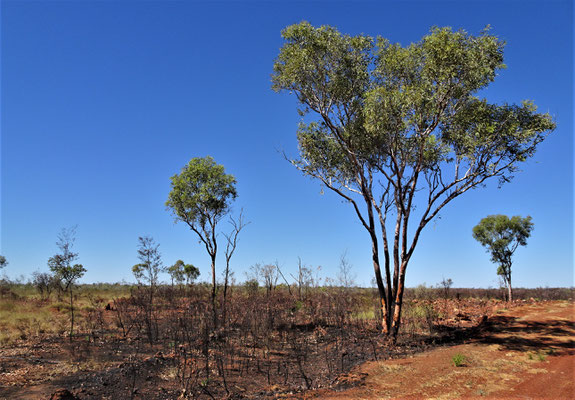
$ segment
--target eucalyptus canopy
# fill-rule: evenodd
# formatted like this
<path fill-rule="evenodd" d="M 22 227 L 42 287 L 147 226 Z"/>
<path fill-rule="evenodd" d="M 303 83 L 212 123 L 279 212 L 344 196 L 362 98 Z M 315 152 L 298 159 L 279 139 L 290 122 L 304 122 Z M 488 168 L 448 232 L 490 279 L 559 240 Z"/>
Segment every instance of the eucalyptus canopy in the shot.
<path fill-rule="evenodd" d="M 167 268 L 167 272 L 171 275 L 172 281 L 180 284 L 185 281 L 188 285 L 192 283 L 200 274 L 200 270 L 191 264 L 185 264 L 185 262 L 181 260 L 177 260 L 174 265 Z"/>
<path fill-rule="evenodd" d="M 74 264 L 74 262 L 78 257 L 78 253 L 73 252 L 72 248 L 75 241 L 76 227 L 69 228 L 63 228 L 60 232 L 56 244 L 60 251 L 61 252 L 49 258 L 47 263 L 50 269 L 54 274 L 57 280 L 62 284 L 65 291 L 71 290 L 72 285 L 85 274 L 86 270 L 81 264 Z"/>
<path fill-rule="evenodd" d="M 434 28 L 418 42 L 404 47 L 380 37 L 343 35 L 329 25 L 317 28 L 303 22 L 283 29 L 284 44 L 274 64 L 273 89 L 295 94 L 300 104 L 300 114 L 305 117 L 297 131 L 300 156 L 291 162 L 305 174 L 318 179 L 327 187 L 349 202 L 371 238 L 373 266 L 381 300 L 384 330 L 395 338 L 399 327 L 406 269 L 423 229 L 445 205 L 468 190 L 482 185 L 488 178 L 498 178 L 500 183 L 509 182 L 519 165 L 533 155 L 537 146 L 555 126 L 549 114 L 538 114 L 533 103 L 526 101 L 521 104 L 492 104 L 478 94 L 491 83 L 502 68 L 504 43 L 486 29 L 476 36 L 449 28 Z M 384 257 L 385 282 L 381 274 L 380 250 Z M 419 212 L 412 213 L 417 203 Z"/>
<path fill-rule="evenodd" d="M 473 229 L 473 236 L 491 255 L 491 261 L 498 264 L 497 274 L 502 277 L 508 289 L 508 300 L 512 301 L 511 269 L 512 263 L 512 257 L 518 246 L 526 246 L 527 240 L 530 236 L 533 228 L 532 218 L 528 216 L 524 218 L 517 216 L 510 218 L 505 215 L 491 215 L 482 219 Z"/>

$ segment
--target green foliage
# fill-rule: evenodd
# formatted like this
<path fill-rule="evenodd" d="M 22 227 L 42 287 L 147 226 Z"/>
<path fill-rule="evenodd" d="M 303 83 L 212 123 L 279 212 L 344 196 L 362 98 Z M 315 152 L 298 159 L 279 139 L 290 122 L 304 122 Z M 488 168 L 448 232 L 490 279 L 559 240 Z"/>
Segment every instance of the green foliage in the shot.
<path fill-rule="evenodd" d="M 375 310 L 365 310 L 361 311 L 355 312 L 351 314 L 351 319 L 360 320 L 372 320 L 376 318 L 376 314 Z"/>
<path fill-rule="evenodd" d="M 140 284 L 147 284 L 153 287 L 157 285 L 158 281 L 158 275 L 162 267 L 161 253 L 159 251 L 159 244 L 156 244 L 153 238 L 148 236 L 138 238 L 139 245 L 138 246 L 138 257 L 142 263 L 137 264 L 132 267 L 132 271 L 135 277 Z"/>
<path fill-rule="evenodd" d="M 303 301 L 297 300 L 294 303 L 294 304 L 290 310 L 290 311 L 294 313 L 297 312 L 302 309 L 304 305 Z"/>
<path fill-rule="evenodd" d="M 50 295 L 53 290 L 58 288 L 59 283 L 59 279 L 55 275 L 47 273 L 35 272 L 34 271 L 32 283 L 40 295 L 41 299 L 47 299 Z"/>
<path fill-rule="evenodd" d="M 422 283 L 417 286 L 411 290 L 414 299 L 423 300 L 430 300 L 434 298 L 436 294 L 432 286 L 428 287 L 425 283 Z"/>
<path fill-rule="evenodd" d="M 232 201 L 237 197 L 236 182 L 235 178 L 231 175 L 226 174 L 223 166 L 216 164 L 212 157 L 208 156 L 203 158 L 194 158 L 184 167 L 179 175 L 172 176 L 171 181 L 172 188 L 165 205 L 171 210 L 177 220 L 186 223 L 204 245 L 211 259 L 213 316 L 215 324 L 217 318 L 216 309 L 216 261 L 218 245 L 217 225 L 221 218 L 229 212 Z M 229 259 L 231 253 L 226 252 L 226 258 L 229 266 Z M 229 243 L 231 237 L 227 237 Z"/>
<path fill-rule="evenodd" d="M 424 302 L 410 302 L 406 308 L 404 313 L 404 317 L 409 324 L 411 324 L 412 329 L 416 331 L 421 331 L 426 330 L 431 334 L 434 330 L 439 318 L 440 314 L 434 307 L 432 303 Z"/>
<path fill-rule="evenodd" d="M 253 278 L 254 279 L 249 279 L 244 282 L 244 286 L 248 294 L 252 295 L 257 294 L 259 286 L 259 283 L 257 279 Z"/>
<path fill-rule="evenodd" d="M 8 345 L 20 339 L 35 337 L 46 334 L 61 334 L 65 329 L 65 314 L 53 313 L 51 304 L 40 304 L 34 301 L 30 301 L 30 298 L 18 299 L 0 299 L 0 345 Z M 66 307 L 64 311 L 69 310 Z"/>
<path fill-rule="evenodd" d="M 212 157 L 208 156 L 204 158 L 194 158 L 184 167 L 179 175 L 172 176 L 171 181 L 172 189 L 166 202 L 166 206 L 171 209 L 176 219 L 188 224 L 193 229 L 204 229 L 218 220 L 229 211 L 230 202 L 236 198 L 237 194 L 235 186 L 237 180 L 231 175 L 225 174 L 224 167 L 216 164 Z"/>
<path fill-rule="evenodd" d="M 85 274 L 86 270 L 82 264 L 71 264 L 78 258 L 78 254 L 73 252 L 71 249 L 75 240 L 75 233 L 76 227 L 62 229 L 58 237 L 57 245 L 61 252 L 48 259 L 48 266 L 55 276 L 64 286 L 64 290 L 68 290 L 74 282 Z"/>
<path fill-rule="evenodd" d="M 522 162 L 533 156 L 538 145 L 555 126 L 550 114 L 538 114 L 533 102 L 525 101 L 521 104 L 492 104 L 478 96 L 495 78 L 504 65 L 503 58 L 504 42 L 485 29 L 478 35 L 472 35 L 462 30 L 454 31 L 450 28 L 434 28 L 418 42 L 405 46 L 394 44 L 383 38 L 344 35 L 330 26 L 314 27 L 305 21 L 282 30 L 284 43 L 274 64 L 272 86 L 274 90 L 295 94 L 301 106 L 298 112 L 306 118 L 298 126 L 299 157 L 290 162 L 305 174 L 315 178 L 350 204 L 370 236 L 373 252 L 385 252 L 385 265 L 380 265 L 379 254 L 372 254 L 380 301 L 387 309 L 384 315 L 400 315 L 406 268 L 412 256 L 421 232 L 449 202 L 471 189 L 482 186 L 488 178 L 497 178 L 500 184 L 510 181 Z M 415 224 L 409 224 L 415 205 L 421 203 Z M 385 322 L 395 336 L 399 322 L 397 316 L 392 324 Z M 393 247 L 379 245 L 377 221 L 381 224 L 381 243 L 393 243 Z M 389 240 L 387 232 L 395 232 L 395 240 Z"/>
<path fill-rule="evenodd" d="M 200 274 L 200 272 L 198 268 L 191 264 L 185 264 L 183 267 L 184 276 L 185 276 L 187 284 L 191 284 Z"/>
<path fill-rule="evenodd" d="M 529 360 L 533 360 L 535 359 L 540 362 L 542 362 L 546 360 L 546 354 L 543 352 L 530 353 L 532 352 L 528 353 L 528 358 Z M 551 354 L 553 353 L 549 353 L 547 354 Z"/>
<path fill-rule="evenodd" d="M 167 268 L 166 270 L 171 277 L 173 281 L 179 284 L 183 283 L 184 279 L 184 274 L 183 270 L 184 262 L 181 260 L 177 260 L 175 264 Z"/>
<path fill-rule="evenodd" d="M 511 257 L 518 246 L 526 246 L 527 240 L 530 236 L 534 225 L 530 216 L 523 218 L 519 216 L 514 216 L 510 218 L 505 215 L 491 215 L 482 219 L 473 229 L 473 237 L 490 252 L 492 261 L 503 266 L 510 264 Z M 497 272 L 501 275 L 504 274 Z"/>
<path fill-rule="evenodd" d="M 463 354 L 459 353 L 458 353 L 452 356 L 452 362 L 455 367 L 460 367 L 464 366 L 466 362 L 466 358 Z"/>
<path fill-rule="evenodd" d="M 85 273 L 87 269 L 80 264 L 74 264 L 73 266 L 58 268 L 51 268 L 53 272 L 57 273 L 57 276 L 61 277 L 64 283 L 65 287 L 69 287 L 71 283 L 75 282 L 78 279 L 82 277 Z"/>
<path fill-rule="evenodd" d="M 68 291 L 70 298 L 70 327 L 69 334 L 70 340 L 72 340 L 74 325 L 74 312 L 73 295 L 72 291 L 75 281 L 83 276 L 86 270 L 81 264 L 71 264 L 79 256 L 71 250 L 75 240 L 76 227 L 62 229 L 58 237 L 57 245 L 62 253 L 55 255 L 48 260 L 48 264 L 56 279 L 63 284 L 65 291 Z"/>
<path fill-rule="evenodd" d="M 175 264 L 167 268 L 167 271 L 175 282 L 180 284 L 186 281 L 187 284 L 191 284 L 200 274 L 200 270 L 191 264 L 186 264 L 181 260 L 177 260 Z"/>
<path fill-rule="evenodd" d="M 1 255 L 0 256 L 0 269 L 4 268 L 8 265 L 8 261 L 7 261 L 5 256 Z"/>
<path fill-rule="evenodd" d="M 282 33 L 285 42 L 274 65 L 273 88 L 277 91 L 285 90 L 295 93 L 303 107 L 302 114 L 313 112 L 323 116 L 320 120 L 300 124 L 298 135 L 301 158 L 293 162 L 307 174 L 337 181 L 343 186 L 353 185 L 358 167 L 374 168 L 387 167 L 390 156 L 404 165 L 423 170 L 436 168 L 439 163 L 467 162 L 473 175 L 482 176 L 496 175 L 506 180 L 511 169 L 499 170 L 502 165 L 523 161 L 534 153 L 535 147 L 555 125 L 548 114 L 536 114 L 534 105 L 529 101 L 521 105 L 494 105 L 473 96 L 493 81 L 498 70 L 503 68 L 503 42 L 485 30 L 477 37 L 462 31 L 453 32 L 450 28 L 435 28 L 419 42 L 403 47 L 381 38 L 375 40 L 368 36 L 351 36 L 340 34 L 335 28 L 327 26 L 316 28 L 305 22 L 287 27 Z"/>
<path fill-rule="evenodd" d="M 491 261 L 498 264 L 497 274 L 502 276 L 509 288 L 511 288 L 511 275 L 512 257 L 518 246 L 526 246 L 527 240 L 530 236 L 533 229 L 532 217 L 528 216 L 524 218 L 517 216 L 510 218 L 505 215 L 491 215 L 482 219 L 473 229 L 473 236 L 480 244 L 484 246 L 491 256 Z"/>

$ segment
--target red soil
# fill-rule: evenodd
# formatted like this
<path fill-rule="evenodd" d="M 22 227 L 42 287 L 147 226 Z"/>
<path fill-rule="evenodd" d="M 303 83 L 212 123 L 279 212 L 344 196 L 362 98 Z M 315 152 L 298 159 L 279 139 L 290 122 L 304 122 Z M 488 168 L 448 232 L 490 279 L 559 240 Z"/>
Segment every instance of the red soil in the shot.
<path fill-rule="evenodd" d="M 462 344 L 442 347 L 413 356 L 409 358 L 366 363 L 358 367 L 345 377 L 349 381 L 359 383 L 356 387 L 340 392 L 329 390 L 320 390 L 308 393 L 305 398 L 338 399 L 382 399 L 386 398 L 417 399 L 483 398 L 502 399 L 575 399 L 575 320 L 573 302 L 546 302 L 516 307 L 490 318 L 482 325 L 479 333 Z M 461 367 L 454 366 L 452 359 L 455 354 L 462 354 L 466 360 Z"/>

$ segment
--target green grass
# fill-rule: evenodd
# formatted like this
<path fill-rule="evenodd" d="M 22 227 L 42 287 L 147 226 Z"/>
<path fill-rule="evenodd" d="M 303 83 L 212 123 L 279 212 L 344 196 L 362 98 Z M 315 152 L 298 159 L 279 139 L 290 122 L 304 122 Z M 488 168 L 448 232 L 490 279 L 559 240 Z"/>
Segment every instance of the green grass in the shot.
<path fill-rule="evenodd" d="M 40 303 L 34 300 L 28 300 L 0 299 L 0 345 L 5 345 L 10 344 L 19 339 L 27 339 L 30 337 L 46 334 L 59 334 L 64 331 L 68 320 L 67 314 L 54 311 L 50 304 Z"/>
<path fill-rule="evenodd" d="M 541 362 L 545 361 L 546 360 L 546 356 L 550 354 L 553 354 L 553 352 L 547 351 L 547 352 L 528 353 L 528 359 L 531 360 L 535 360 L 535 359 Z"/>
<path fill-rule="evenodd" d="M 375 311 L 373 310 L 363 310 L 365 311 L 360 311 L 352 313 L 351 316 L 352 319 L 361 320 L 371 320 L 375 318 Z"/>
<path fill-rule="evenodd" d="M 458 353 L 452 356 L 452 362 L 455 367 L 460 367 L 464 366 L 466 361 L 466 357 L 462 354 L 460 353 Z"/>
<path fill-rule="evenodd" d="M 4 294 L 0 299 L 0 346 L 10 345 L 18 341 L 46 335 L 64 335 L 68 332 L 70 324 L 70 306 L 68 293 L 59 294 L 53 290 L 49 299 L 43 301 L 33 285 L 14 283 L 6 286 Z M 90 325 L 90 313 L 104 308 L 106 304 L 111 302 L 116 298 L 129 297 L 131 286 L 120 284 L 91 284 L 75 286 L 73 291 L 74 297 L 74 307 L 76 311 L 76 330 L 80 331 Z"/>

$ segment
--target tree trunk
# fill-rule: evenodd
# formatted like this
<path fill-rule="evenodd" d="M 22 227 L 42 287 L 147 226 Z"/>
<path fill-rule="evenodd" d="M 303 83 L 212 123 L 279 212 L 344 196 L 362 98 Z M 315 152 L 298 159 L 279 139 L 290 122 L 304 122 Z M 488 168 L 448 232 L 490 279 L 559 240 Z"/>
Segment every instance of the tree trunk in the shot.
<path fill-rule="evenodd" d="M 148 308 L 149 306 L 149 324 L 150 334 L 149 332 L 150 345 L 152 346 L 155 339 L 158 337 L 157 333 L 157 324 L 155 324 L 154 301 L 155 284 L 151 282 L 150 289 L 150 294 Z"/>
<path fill-rule="evenodd" d="M 212 302 L 213 318 L 214 330 L 218 329 L 217 328 L 217 317 L 216 296 L 216 272 L 215 268 L 216 264 L 216 255 L 215 253 L 211 255 L 212 282 Z"/>
<path fill-rule="evenodd" d="M 382 278 L 379 257 L 378 243 L 374 225 L 373 222 L 373 216 L 370 212 L 369 218 L 370 226 L 370 235 L 372 242 L 372 259 L 374 268 L 374 272 L 378 289 L 380 304 L 382 315 L 382 330 L 384 334 L 389 334 L 389 318 L 388 307 L 385 289 Z"/>
<path fill-rule="evenodd" d="M 391 329 L 390 334 L 394 343 L 397 339 L 397 337 L 401 323 L 402 302 L 405 286 L 405 275 L 407 264 L 404 260 L 401 265 L 397 287 L 395 288 L 396 292 L 394 306 L 393 319 L 391 325 Z"/>
<path fill-rule="evenodd" d="M 391 319 L 393 300 L 391 279 L 389 266 L 390 262 L 389 250 L 388 245 L 386 238 L 384 238 L 384 246 L 385 268 L 387 288 L 387 302 L 381 305 L 386 307 L 386 318 L 385 322 L 386 326 L 385 332 L 389 334 L 391 327 Z"/>
<path fill-rule="evenodd" d="M 227 300 L 228 280 L 228 275 L 229 269 L 227 266 L 224 282 L 223 294 L 222 315 L 222 319 L 224 328 L 226 327 L 227 313 Z"/>
<path fill-rule="evenodd" d="M 74 317 L 73 298 L 73 294 L 71 286 L 69 289 L 70 293 L 70 300 L 71 320 L 71 324 L 69 336 L 69 340 L 72 341 L 74 324 Z"/>
<path fill-rule="evenodd" d="M 513 301 L 512 288 L 511 281 L 511 277 L 509 272 L 509 275 L 507 279 L 508 293 L 508 301 L 511 302 Z"/>

